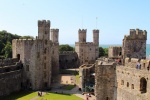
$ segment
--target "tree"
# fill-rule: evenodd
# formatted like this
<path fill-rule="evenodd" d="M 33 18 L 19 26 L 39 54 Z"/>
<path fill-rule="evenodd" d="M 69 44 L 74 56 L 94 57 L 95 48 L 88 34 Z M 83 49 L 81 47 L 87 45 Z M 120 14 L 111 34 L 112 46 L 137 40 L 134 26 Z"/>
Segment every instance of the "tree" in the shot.
<path fill-rule="evenodd" d="M 32 36 L 27 35 L 29 36 L 21 36 L 20 39 L 34 39 L 34 37 Z"/>
<path fill-rule="evenodd" d="M 104 56 L 108 56 L 108 48 L 105 48 L 99 47 L 99 57 Z"/>
<path fill-rule="evenodd" d="M 108 56 L 108 48 L 104 48 L 105 54 L 105 56 Z"/>
<path fill-rule="evenodd" d="M 67 44 L 63 45 L 59 45 L 59 49 L 60 53 L 62 51 L 74 51 L 74 48 L 70 46 Z"/>
<path fill-rule="evenodd" d="M 4 57 L 7 58 L 12 58 L 12 46 L 10 42 L 8 40 L 6 44 L 5 45 L 5 46 L 2 51 L 4 53 Z"/>
<path fill-rule="evenodd" d="M 99 57 L 106 55 L 105 54 L 105 52 L 103 48 L 101 47 L 99 47 Z"/>

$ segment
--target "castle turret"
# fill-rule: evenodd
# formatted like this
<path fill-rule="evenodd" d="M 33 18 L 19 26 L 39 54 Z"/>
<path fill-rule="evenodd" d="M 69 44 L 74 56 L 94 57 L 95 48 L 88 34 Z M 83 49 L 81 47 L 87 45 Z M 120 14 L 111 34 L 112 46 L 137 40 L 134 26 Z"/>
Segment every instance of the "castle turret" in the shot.
<path fill-rule="evenodd" d="M 47 20 L 41 20 L 43 21 L 39 20 L 38 21 L 38 39 L 50 40 L 50 21 L 49 20 L 45 21 Z"/>
<path fill-rule="evenodd" d="M 93 30 L 93 43 L 97 45 L 99 45 L 99 30 Z"/>
<path fill-rule="evenodd" d="M 87 30 L 85 29 L 81 29 L 83 30 L 79 29 L 78 32 L 79 36 L 78 34 L 79 38 L 79 42 L 86 42 L 86 34 Z"/>
<path fill-rule="evenodd" d="M 130 33 L 129 35 L 125 35 L 123 40 L 123 44 L 122 53 L 124 60 L 126 57 L 133 58 L 137 58 L 141 59 L 142 58 L 146 58 L 146 45 L 147 35 L 147 31 L 145 30 L 135 29 L 137 30 L 133 29 L 130 29 L 129 33 Z"/>
<path fill-rule="evenodd" d="M 51 29 L 51 38 L 52 42 L 58 42 L 59 34 L 59 29 Z"/>

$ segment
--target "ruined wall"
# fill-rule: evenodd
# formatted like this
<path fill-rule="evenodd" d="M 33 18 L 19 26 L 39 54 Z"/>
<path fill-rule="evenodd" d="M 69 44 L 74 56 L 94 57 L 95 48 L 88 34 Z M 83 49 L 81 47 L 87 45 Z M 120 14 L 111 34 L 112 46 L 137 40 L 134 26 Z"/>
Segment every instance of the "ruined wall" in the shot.
<path fill-rule="evenodd" d="M 3 96 L 11 94 L 9 93 L 20 91 L 21 87 L 22 77 L 22 64 L 19 60 L 18 62 L 18 59 L 14 58 L 15 59 L 0 59 L 1 64 L 0 67 L 0 96 Z"/>
<path fill-rule="evenodd" d="M 8 95 L 13 92 L 17 92 L 20 91 L 21 87 L 21 78 L 22 80 L 21 73 L 22 75 L 21 70 L 17 70 L 19 71 L 15 71 L 4 73 L 0 73 L 0 96 Z"/>
<path fill-rule="evenodd" d="M 92 86 L 94 90 L 94 85 L 95 84 L 94 79 L 95 81 L 94 75 L 93 75 L 95 71 L 95 64 L 87 64 L 89 65 L 84 64 L 80 66 L 79 69 L 79 76 L 80 80 L 79 87 L 80 89 L 81 87 L 82 91 L 85 91 L 85 86 L 89 86 L 93 85 L 93 86 Z"/>
<path fill-rule="evenodd" d="M 59 67 L 64 69 L 65 68 L 78 68 L 79 66 L 79 61 L 77 53 L 73 51 L 63 51 L 65 52 L 60 52 L 59 55 Z"/>
<path fill-rule="evenodd" d="M 129 57 L 132 58 L 146 58 L 146 46 L 147 34 L 146 30 L 142 30 L 136 29 L 136 30 L 134 29 L 130 29 L 130 34 L 125 36 L 124 35 L 123 44 L 122 50 L 123 58 Z"/>
<path fill-rule="evenodd" d="M 106 62 L 105 60 L 103 61 L 98 60 L 96 61 L 95 70 L 95 92 L 96 100 L 116 100 L 116 64 L 113 62 L 108 62 L 108 59 Z"/>
<path fill-rule="evenodd" d="M 84 30 L 80 30 L 79 28 L 79 42 L 76 42 L 75 45 L 75 51 L 77 52 L 79 59 L 80 63 L 79 61 L 79 65 L 86 64 L 91 64 L 95 62 L 95 61 L 99 56 L 99 48 L 98 50 L 99 46 L 99 36 L 98 38 L 99 34 L 99 30 L 93 30 L 93 42 L 89 42 L 83 41 L 80 40 L 87 38 L 85 37 L 86 31 Z M 81 35 L 82 33 L 83 35 L 83 36 Z"/>
<path fill-rule="evenodd" d="M 121 57 L 122 53 L 122 47 L 118 46 L 112 46 L 108 48 L 108 57 L 111 58 L 117 58 Z"/>

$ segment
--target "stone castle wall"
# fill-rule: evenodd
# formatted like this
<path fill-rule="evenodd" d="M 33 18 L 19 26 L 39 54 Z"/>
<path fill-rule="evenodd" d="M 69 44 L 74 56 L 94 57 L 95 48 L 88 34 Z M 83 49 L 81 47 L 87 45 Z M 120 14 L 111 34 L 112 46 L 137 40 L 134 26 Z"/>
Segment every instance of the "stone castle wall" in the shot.
<path fill-rule="evenodd" d="M 127 66 L 118 66 L 116 71 L 117 73 L 117 100 L 123 100 L 121 99 L 126 100 L 149 100 L 150 96 L 149 97 L 150 89 L 150 80 L 149 82 L 150 75 L 149 71 L 145 70 L 141 70 Z M 145 79 L 147 83 L 146 87 L 146 91 L 145 92 L 141 91 L 142 83 L 142 79 Z"/>
<path fill-rule="evenodd" d="M 79 66 L 79 61 L 77 53 L 73 51 L 63 51 L 65 52 L 60 52 L 59 55 L 59 64 L 60 68 L 78 68 Z"/>
<path fill-rule="evenodd" d="M 0 73 L 0 96 L 8 95 L 13 92 L 17 92 L 20 91 L 21 88 L 22 74 L 21 70 L 17 70 L 19 71 L 15 71 L 4 73 Z"/>
<path fill-rule="evenodd" d="M 130 34 L 125 36 L 124 37 L 123 41 L 123 45 L 122 49 L 123 48 L 122 50 L 123 58 L 129 57 L 132 58 L 146 58 L 146 46 L 147 34 L 146 30 L 142 30 L 136 29 L 137 30 L 133 29 L 130 29 Z"/>
<path fill-rule="evenodd" d="M 20 61 L 19 62 L 17 58 L 13 58 L 15 59 L 0 59 L 1 64 L 0 67 L 0 96 L 3 96 L 8 95 L 13 92 L 17 92 L 21 90 L 22 86 L 21 88 L 22 78 L 22 63 Z"/>

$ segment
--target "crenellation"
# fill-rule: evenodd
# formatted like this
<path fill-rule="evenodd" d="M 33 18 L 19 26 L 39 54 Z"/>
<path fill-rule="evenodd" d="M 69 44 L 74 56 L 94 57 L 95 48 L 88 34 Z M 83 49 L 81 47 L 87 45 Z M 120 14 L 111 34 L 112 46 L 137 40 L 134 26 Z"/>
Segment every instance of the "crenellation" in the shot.
<path fill-rule="evenodd" d="M 145 30 L 135 29 L 137 30 L 133 29 L 130 29 L 130 33 L 129 31 L 130 35 L 124 36 L 125 39 L 139 39 L 143 40 L 147 39 L 147 31 Z"/>
<path fill-rule="evenodd" d="M 47 20 L 38 20 L 38 27 L 50 27 L 50 20 L 45 21 Z"/>

